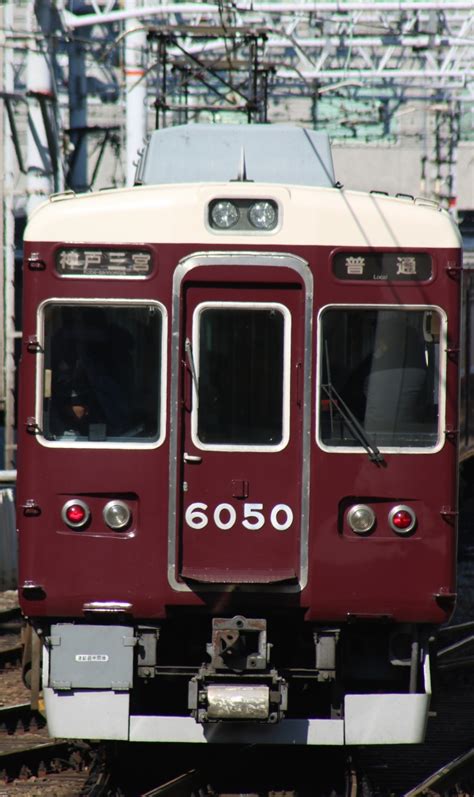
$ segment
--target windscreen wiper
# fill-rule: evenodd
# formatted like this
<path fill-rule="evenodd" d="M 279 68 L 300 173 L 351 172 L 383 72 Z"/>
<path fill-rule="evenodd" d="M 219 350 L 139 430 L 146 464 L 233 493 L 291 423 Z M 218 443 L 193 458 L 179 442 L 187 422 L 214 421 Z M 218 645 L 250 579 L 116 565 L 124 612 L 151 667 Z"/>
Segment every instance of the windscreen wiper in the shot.
<path fill-rule="evenodd" d="M 375 444 L 360 423 L 354 414 L 331 383 L 326 384 L 320 384 L 322 389 L 328 398 L 331 406 L 336 410 L 343 419 L 355 439 L 359 441 L 368 454 L 371 461 L 373 461 L 377 464 L 384 463 L 384 458 Z"/>

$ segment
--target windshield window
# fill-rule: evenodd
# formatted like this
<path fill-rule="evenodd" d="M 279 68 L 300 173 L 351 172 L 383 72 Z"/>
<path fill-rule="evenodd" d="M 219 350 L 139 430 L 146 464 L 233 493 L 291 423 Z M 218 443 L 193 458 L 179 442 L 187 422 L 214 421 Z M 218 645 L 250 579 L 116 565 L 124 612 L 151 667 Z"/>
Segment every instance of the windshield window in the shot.
<path fill-rule="evenodd" d="M 327 446 L 344 447 L 362 445 L 339 408 L 344 403 L 376 447 L 433 447 L 438 441 L 439 392 L 439 349 L 441 317 L 435 310 L 340 308 L 329 308 L 322 313 L 320 331 L 320 412 L 319 433 L 321 442 Z"/>
<path fill-rule="evenodd" d="M 232 306 L 228 308 L 207 308 L 200 311 L 199 318 L 199 396 L 197 426 L 198 439 L 204 444 L 277 446 L 283 439 L 284 371 L 284 352 L 285 318 L 281 310 L 270 306 L 244 308 Z"/>
<path fill-rule="evenodd" d="M 68 304 L 50 303 L 44 308 L 44 357 L 42 430 L 46 440 L 80 442 L 156 441 L 160 436 L 162 312 L 157 305 L 92 306 L 85 304 Z"/>

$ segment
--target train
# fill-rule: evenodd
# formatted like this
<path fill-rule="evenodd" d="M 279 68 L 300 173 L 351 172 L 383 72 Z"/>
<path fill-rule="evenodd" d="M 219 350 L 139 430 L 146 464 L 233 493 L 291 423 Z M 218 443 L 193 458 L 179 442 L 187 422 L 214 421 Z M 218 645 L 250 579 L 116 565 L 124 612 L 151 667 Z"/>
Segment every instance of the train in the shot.
<path fill-rule="evenodd" d="M 17 507 L 20 605 L 37 641 L 31 670 L 42 668 L 41 687 L 50 734 L 55 737 L 165 743 L 330 746 L 414 744 L 423 741 L 429 714 L 437 628 L 449 621 L 456 603 L 456 547 L 461 426 L 460 397 L 469 335 L 462 333 L 462 245 L 456 222 L 436 202 L 411 196 L 348 190 L 336 180 L 329 138 L 325 133 L 286 125 L 190 124 L 153 131 L 141 155 L 134 187 L 53 196 L 30 216 L 24 239 L 23 339 L 19 379 Z"/>

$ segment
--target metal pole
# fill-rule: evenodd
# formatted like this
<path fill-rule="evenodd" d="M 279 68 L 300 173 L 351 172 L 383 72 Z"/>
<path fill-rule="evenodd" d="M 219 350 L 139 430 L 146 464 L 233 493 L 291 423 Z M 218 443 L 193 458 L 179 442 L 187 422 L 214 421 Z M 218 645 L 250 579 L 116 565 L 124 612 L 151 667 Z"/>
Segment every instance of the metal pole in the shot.
<path fill-rule="evenodd" d="M 135 176 L 138 155 L 143 146 L 146 137 L 147 127 L 147 90 L 144 67 L 147 42 L 146 31 L 135 18 L 128 17 L 126 21 L 125 54 L 126 123 L 126 158 L 127 164 L 126 175 L 128 187 L 133 185 Z M 138 9 L 139 0 L 126 0 L 126 7 L 127 11 Z"/>
<path fill-rule="evenodd" d="M 7 114 L 4 106 L 3 135 L 3 269 L 4 279 L 3 302 L 4 317 L 3 330 L 4 351 L 2 375 L 2 382 L 5 413 L 4 466 L 8 470 L 14 467 L 16 446 L 15 441 L 15 361 L 14 357 L 15 343 L 15 291 L 14 287 L 15 253 L 14 218 L 15 153 Z M 6 3 L 3 12 L 5 41 L 3 71 L 4 90 L 13 93 L 14 89 L 13 44 L 8 42 L 8 38 L 13 36 L 13 23 L 14 7 L 12 3 Z"/>
<path fill-rule="evenodd" d="M 16 482 L 17 471 L 13 469 L 9 470 L 0 470 L 0 485 L 7 483 L 12 483 Z"/>
<path fill-rule="evenodd" d="M 449 210 L 455 221 L 458 222 L 457 193 L 457 179 L 458 157 L 459 132 L 460 124 L 460 108 L 458 102 L 452 100 L 450 110 L 450 121 L 449 156 L 449 161 L 448 194 L 449 192 L 448 202 Z"/>
<path fill-rule="evenodd" d="M 40 102 L 32 98 L 29 107 L 27 146 L 27 216 L 31 215 L 32 211 L 54 191 L 53 168 L 48 142 L 48 137 Z M 35 4 L 31 2 L 28 8 L 28 19 L 29 29 L 36 33 L 27 57 L 27 87 L 29 92 L 40 95 L 49 100 L 53 100 L 52 78 L 48 56 L 49 43 L 47 39 L 50 29 L 50 20 L 51 10 L 48 0 L 37 0 L 36 7 L 36 13 L 40 24 L 38 28 L 35 13 Z"/>
<path fill-rule="evenodd" d="M 434 10 L 446 12 L 447 8 L 446 0 L 435 0 L 431 2 L 424 0 L 406 0 L 403 4 L 398 0 L 380 0 L 376 3 L 371 0 L 355 0 L 355 2 L 343 2 L 336 0 L 325 2 L 318 0 L 317 7 L 317 12 L 341 13 L 367 11 L 377 13 L 388 11 L 398 12 L 429 11 Z M 167 16 L 174 13 L 183 15 L 190 14 L 217 16 L 222 12 L 217 4 L 205 3 L 175 2 L 141 8 L 140 16 L 161 15 Z M 76 28 L 93 24 L 109 23 L 136 17 L 134 9 L 127 9 L 100 13 L 78 15 L 62 10 L 62 16 L 66 28 Z M 306 2 L 260 2 L 253 0 L 252 4 L 241 4 L 240 12 L 250 11 L 255 14 L 261 13 L 280 14 L 288 13 L 293 14 L 315 12 L 314 3 Z M 452 0 L 448 6 L 449 10 L 472 11 L 472 0 Z"/>
<path fill-rule="evenodd" d="M 88 177 L 87 136 L 82 133 L 87 127 L 87 87 L 86 80 L 85 47 L 82 41 L 87 35 L 84 31 L 78 39 L 74 35 L 68 45 L 69 69 L 68 96 L 69 106 L 70 143 L 74 151 L 71 160 L 70 172 L 67 178 L 68 187 L 78 191 L 86 191 L 89 186 Z"/>

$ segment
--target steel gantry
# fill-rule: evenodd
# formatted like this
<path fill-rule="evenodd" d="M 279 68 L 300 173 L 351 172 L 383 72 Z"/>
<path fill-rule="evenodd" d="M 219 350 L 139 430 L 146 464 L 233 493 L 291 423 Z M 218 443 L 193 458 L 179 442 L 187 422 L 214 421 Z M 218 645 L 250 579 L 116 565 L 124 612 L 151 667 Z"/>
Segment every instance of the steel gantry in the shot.
<path fill-rule="evenodd" d="M 112 10 L 106 9 L 87 14 L 74 14 L 67 10 L 67 3 L 63 0 L 58 5 L 64 30 L 75 31 L 93 25 L 112 25 L 133 18 L 147 24 L 172 26 L 184 47 L 191 27 L 204 26 L 208 28 L 208 36 L 188 47 L 188 53 L 200 56 L 206 53 L 227 54 L 229 34 L 224 36 L 226 27 L 252 31 L 256 27 L 266 32 L 265 57 L 276 64 L 275 86 L 283 91 L 314 80 L 321 82 L 351 79 L 385 85 L 385 90 L 397 87 L 410 95 L 428 89 L 459 90 L 466 89 L 472 98 L 474 11 L 471 0 L 447 0 L 435 2 L 408 0 L 393 2 L 387 0 L 357 1 L 332 0 L 307 2 L 245 2 L 186 3 L 180 2 L 148 5 L 136 3 L 134 8 Z"/>
<path fill-rule="evenodd" d="M 37 23 L 17 28 L 15 58 L 18 64 L 25 58 L 32 62 L 33 37 L 44 66 L 36 59 L 35 73 L 50 72 L 51 89 L 29 93 L 30 105 L 40 105 L 48 146 L 57 185 L 61 171 L 70 186 L 82 189 L 89 187 L 107 145 L 126 144 L 129 182 L 133 180 L 130 165 L 151 124 L 163 125 L 231 112 L 242 121 L 270 121 L 291 115 L 292 121 L 329 126 L 334 137 L 378 137 L 396 133 L 396 114 L 408 103 L 419 102 L 428 107 L 445 103 L 462 116 L 474 101 L 474 6 L 472 0 L 325 0 L 273 2 L 254 0 L 202 2 L 154 2 L 150 0 L 36 0 L 34 6 Z M 48 114 L 60 120 L 58 152 L 54 152 L 52 123 L 44 119 L 48 96 L 51 100 Z M 124 108 L 117 125 L 110 125 L 111 106 Z M 91 169 L 91 150 L 97 151 L 99 162 Z M 11 120 L 12 98 L 5 106 Z M 11 46 L 4 30 L 4 50 Z M 370 105 L 372 118 L 366 116 Z"/>
<path fill-rule="evenodd" d="M 367 102 L 375 109 L 371 136 L 388 135 L 396 112 L 407 102 L 417 101 L 425 104 L 454 103 L 460 114 L 474 102 L 474 6 L 471 0 L 371 0 L 330 0 L 263 2 L 259 0 L 155 3 L 150 0 L 125 0 L 121 3 L 96 0 L 77 6 L 69 0 L 37 0 L 37 7 L 52 2 L 56 16 L 49 35 L 69 44 L 69 67 L 77 84 L 89 68 L 88 90 L 93 103 L 92 72 L 102 71 L 95 85 L 96 100 L 114 96 L 126 106 L 128 122 L 123 137 L 128 146 L 127 162 L 136 158 L 137 142 L 145 136 L 150 122 L 143 108 L 154 108 L 155 123 L 161 125 L 232 111 L 244 121 L 267 121 L 289 112 L 294 121 L 325 123 L 336 129 L 349 102 L 353 119 L 345 133 L 353 137 L 365 124 Z M 74 138 L 80 99 L 70 95 L 71 130 Z M 339 114 L 329 109 L 341 107 Z"/>

